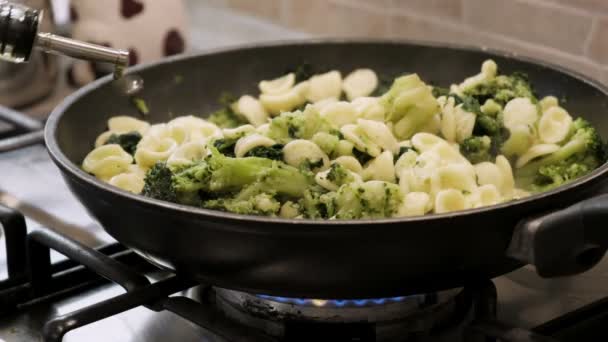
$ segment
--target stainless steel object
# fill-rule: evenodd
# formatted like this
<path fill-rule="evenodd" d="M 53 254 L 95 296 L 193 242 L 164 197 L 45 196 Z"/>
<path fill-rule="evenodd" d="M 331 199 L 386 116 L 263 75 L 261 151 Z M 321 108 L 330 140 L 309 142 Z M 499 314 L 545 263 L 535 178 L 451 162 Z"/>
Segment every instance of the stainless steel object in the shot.
<path fill-rule="evenodd" d="M 46 96 L 54 89 L 58 79 L 59 71 L 59 62 L 57 57 L 52 55 L 46 54 L 42 51 L 34 51 L 30 54 L 28 63 L 15 63 L 4 61 L 0 61 L 0 104 L 11 107 L 21 107 L 37 101 Z M 14 5 L 22 5 L 26 8 L 38 8 L 46 14 L 40 18 L 38 24 L 39 29 L 46 32 L 55 32 L 55 26 L 52 9 L 49 0 L 17 0 Z M 5 2 L 1 2 L 2 8 L 6 11 Z"/>
<path fill-rule="evenodd" d="M 123 80 L 123 71 L 129 64 L 129 51 L 111 48 L 63 37 L 49 32 L 45 32 L 42 24 L 44 19 L 43 10 L 34 9 L 23 4 L 4 1 L 0 1 L 0 59 L 16 63 L 27 62 L 38 56 L 38 51 L 51 54 L 62 55 L 93 62 L 108 63 L 114 65 L 115 69 L 114 76 L 118 80 L 117 85 L 120 91 L 130 96 L 143 87 L 143 81 L 134 75 Z M 37 5 L 50 4 L 48 0 Z M 50 58 L 42 55 L 41 59 L 45 60 Z M 46 10 L 51 10 L 49 5 Z M 32 79 L 28 79 L 29 85 Z"/>

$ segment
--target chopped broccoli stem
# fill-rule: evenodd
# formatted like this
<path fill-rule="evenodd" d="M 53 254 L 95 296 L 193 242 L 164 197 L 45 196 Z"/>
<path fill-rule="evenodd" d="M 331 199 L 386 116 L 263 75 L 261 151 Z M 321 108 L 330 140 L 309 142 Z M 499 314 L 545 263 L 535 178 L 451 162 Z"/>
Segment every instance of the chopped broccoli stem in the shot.
<path fill-rule="evenodd" d="M 460 151 L 470 162 L 474 164 L 486 161 L 491 161 L 493 157 L 491 151 L 491 141 L 490 137 L 486 136 L 471 136 L 463 141 L 460 147 Z"/>
<path fill-rule="evenodd" d="M 516 72 L 510 75 L 500 75 L 493 78 L 486 82 L 479 84 L 471 89 L 467 89 L 463 94 L 476 98 L 479 103 L 485 103 L 487 99 L 492 99 L 499 105 L 504 106 L 506 103 L 515 98 L 524 97 L 531 99 L 534 104 L 537 100 L 534 90 L 528 79 L 527 74 Z"/>

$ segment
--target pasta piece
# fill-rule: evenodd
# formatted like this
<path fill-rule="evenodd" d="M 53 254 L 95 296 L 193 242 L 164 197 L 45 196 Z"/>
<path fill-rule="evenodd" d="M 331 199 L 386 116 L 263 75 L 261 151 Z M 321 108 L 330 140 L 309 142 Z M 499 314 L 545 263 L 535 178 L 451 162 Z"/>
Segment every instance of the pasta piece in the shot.
<path fill-rule="evenodd" d="M 521 125 L 533 125 L 537 122 L 538 118 L 538 111 L 536 106 L 527 98 L 515 98 L 507 103 L 504 108 L 503 112 L 504 122 L 504 126 L 509 129 L 516 126 Z"/>
<path fill-rule="evenodd" d="M 110 184 L 119 188 L 133 193 L 138 194 L 143 190 L 144 184 L 144 177 L 135 173 L 124 173 L 114 176 L 109 180 L 109 184 Z"/>
<path fill-rule="evenodd" d="M 396 139 L 393 135 L 390 129 L 383 123 L 377 121 L 361 119 L 357 119 L 357 124 L 367 137 L 369 139 L 382 148 L 387 151 L 397 154 L 399 150 L 398 143 Z"/>
<path fill-rule="evenodd" d="M 515 188 L 513 191 L 512 199 L 516 200 L 519 199 L 527 197 L 531 195 L 529 192 L 524 190 Z"/>
<path fill-rule="evenodd" d="M 203 159 L 208 153 L 205 145 L 198 142 L 189 142 L 178 147 L 170 156 L 167 161 L 167 165 L 171 166 L 175 166 L 186 165 L 191 163 L 195 161 L 199 161 Z"/>
<path fill-rule="evenodd" d="M 181 145 L 190 139 L 191 128 L 188 128 L 185 124 L 181 123 L 175 123 L 171 122 L 167 124 L 159 124 L 151 126 L 146 136 L 154 136 L 160 139 L 170 139 L 176 142 L 177 145 Z"/>
<path fill-rule="evenodd" d="M 99 146 L 87 154 L 83 162 L 82 166 L 85 171 L 94 175 L 99 178 L 106 180 L 116 175 L 127 171 L 133 160 L 132 156 L 121 148 L 120 145 L 114 144 Z"/>
<path fill-rule="evenodd" d="M 469 205 L 474 208 L 485 206 L 494 205 L 500 203 L 502 199 L 498 190 L 496 186 L 492 184 L 487 184 L 479 187 L 468 197 Z"/>
<path fill-rule="evenodd" d="M 297 204 L 290 201 L 287 201 L 282 205 L 278 215 L 283 218 L 293 219 L 300 215 L 300 212 L 299 207 Z"/>
<path fill-rule="evenodd" d="M 440 129 L 442 136 L 448 141 L 453 143 L 456 139 L 456 110 L 454 105 L 455 101 L 453 97 L 449 97 L 446 102 L 445 106 L 442 108 L 441 117 L 441 129 Z"/>
<path fill-rule="evenodd" d="M 148 168 L 159 162 L 164 162 L 174 153 L 178 146 L 175 140 L 168 138 L 162 138 L 152 135 L 146 135 L 139 143 L 135 155 L 135 159 L 138 165 L 144 168 Z"/>
<path fill-rule="evenodd" d="M 558 143 L 564 140 L 569 133 L 572 125 L 572 118 L 562 107 L 555 106 L 546 110 L 543 114 L 538 125 L 538 133 L 541 140 L 546 143 Z"/>
<path fill-rule="evenodd" d="M 340 101 L 326 105 L 320 112 L 321 117 L 325 118 L 332 126 L 338 128 L 344 125 L 354 123 L 357 121 L 358 114 L 353 105 L 347 102 Z"/>
<path fill-rule="evenodd" d="M 242 137 L 250 133 L 256 132 L 256 128 L 252 125 L 246 124 L 247 125 L 242 125 L 235 128 L 228 128 L 222 129 L 222 134 L 224 138 L 229 139 L 237 139 Z M 259 130 L 261 126 L 258 126 Z"/>
<path fill-rule="evenodd" d="M 277 144 L 275 141 L 267 137 L 263 136 L 259 134 L 252 134 L 239 139 L 236 143 L 234 151 L 236 158 L 243 157 L 251 150 L 256 147 L 262 146 L 267 147 Z"/>
<path fill-rule="evenodd" d="M 356 173 L 357 174 L 362 174 L 363 170 L 363 168 L 359 161 L 355 158 L 351 156 L 341 156 L 337 158 L 333 161 L 333 162 L 341 165 L 352 172 Z"/>
<path fill-rule="evenodd" d="M 338 156 L 353 156 L 353 152 L 354 144 L 347 140 L 340 140 L 337 145 L 335 149 L 334 154 Z"/>
<path fill-rule="evenodd" d="M 518 125 L 509 129 L 510 133 L 509 138 L 505 142 L 501 148 L 502 153 L 503 153 L 507 156 L 520 155 L 524 154 L 533 144 L 535 139 L 532 129 L 529 125 Z"/>
<path fill-rule="evenodd" d="M 270 129 L 270 124 L 268 123 L 261 125 L 256 128 L 255 131 L 257 133 L 263 135 L 267 135 Z"/>
<path fill-rule="evenodd" d="M 503 185 L 500 191 L 503 195 L 510 195 L 513 191 L 515 186 L 515 182 L 512 170 L 511 165 L 507 159 L 503 155 L 497 156 L 495 161 L 496 165 L 500 170 L 502 175 Z"/>
<path fill-rule="evenodd" d="M 282 94 L 262 94 L 259 99 L 259 100 L 262 105 L 270 114 L 275 115 L 292 110 L 302 105 L 306 102 L 305 94 L 307 93 L 310 86 L 310 82 L 301 82 L 286 93 Z"/>
<path fill-rule="evenodd" d="M 441 119 L 440 114 L 436 114 L 424 125 L 420 128 L 420 132 L 424 132 L 436 135 L 440 133 L 441 125 Z"/>
<path fill-rule="evenodd" d="M 339 99 L 342 92 L 342 77 L 339 71 L 331 71 L 324 74 L 314 76 L 309 79 L 310 85 L 306 98 L 313 103 L 329 98 Z"/>
<path fill-rule="evenodd" d="M 478 164 L 474 165 L 477 178 L 477 183 L 481 186 L 490 184 L 494 186 L 498 189 L 503 189 L 504 182 L 503 177 L 503 173 L 499 167 L 495 164 L 490 162 L 483 162 Z"/>
<path fill-rule="evenodd" d="M 264 94 L 276 95 L 283 94 L 289 91 L 294 86 L 295 82 L 295 73 L 290 73 L 273 80 L 266 80 L 262 81 L 258 84 L 261 93 Z"/>
<path fill-rule="evenodd" d="M 385 116 L 385 108 L 380 102 L 378 98 L 372 97 L 360 97 L 351 102 L 357 112 L 359 117 L 364 119 L 377 121 L 384 122 Z"/>
<path fill-rule="evenodd" d="M 375 158 L 368 163 L 363 171 L 362 175 L 364 180 L 376 180 L 394 183 L 396 182 L 393 154 L 389 151 L 385 151 Z"/>
<path fill-rule="evenodd" d="M 150 124 L 146 122 L 132 117 L 126 116 L 116 116 L 109 119 L 108 122 L 109 131 L 119 134 L 131 132 L 136 131 L 143 135 L 144 135 L 150 126 Z"/>
<path fill-rule="evenodd" d="M 94 146 L 97 147 L 99 147 L 105 144 L 111 135 L 114 134 L 116 134 L 111 131 L 107 131 L 102 133 L 96 138 Z"/>
<path fill-rule="evenodd" d="M 333 153 L 337 146 L 339 142 L 339 138 L 335 135 L 324 132 L 318 132 L 312 136 L 311 141 L 321 148 L 325 153 L 329 155 Z"/>
<path fill-rule="evenodd" d="M 559 103 L 558 99 L 554 96 L 547 96 L 545 97 L 539 101 L 539 103 L 543 112 L 547 111 L 549 108 L 556 107 L 560 104 Z"/>
<path fill-rule="evenodd" d="M 521 156 L 517 159 L 516 164 L 516 168 L 520 168 L 527 164 L 531 160 L 547 155 L 559 150 L 559 145 L 553 144 L 539 144 L 533 146 Z"/>
<path fill-rule="evenodd" d="M 486 60 L 482 65 L 480 73 L 474 76 L 470 77 L 466 79 L 458 86 L 459 90 L 464 91 L 471 89 L 480 84 L 489 80 L 493 79 L 497 74 L 497 70 L 498 68 L 496 64 L 493 60 Z"/>
<path fill-rule="evenodd" d="M 410 150 L 400 156 L 398 160 L 396 161 L 395 166 L 395 171 L 397 176 L 399 176 L 405 170 L 410 169 L 416 165 L 416 160 L 418 155 L 415 151 L 411 150 Z"/>
<path fill-rule="evenodd" d="M 405 194 L 404 199 L 400 207 L 398 212 L 399 216 L 413 216 L 424 215 L 430 210 L 432 205 L 430 196 L 426 193 L 422 192 L 412 192 Z"/>
<path fill-rule="evenodd" d="M 145 178 L 147 171 L 147 170 L 136 164 L 131 164 L 128 169 L 127 173 L 132 173 L 142 177 L 143 178 Z"/>
<path fill-rule="evenodd" d="M 435 135 L 427 133 L 417 133 L 411 138 L 411 143 L 418 151 L 423 152 L 430 150 L 437 145 L 446 144 L 446 141 Z"/>
<path fill-rule="evenodd" d="M 459 106 L 458 111 L 459 115 L 457 116 L 456 125 L 456 137 L 455 142 L 462 143 L 466 139 L 472 136 L 476 120 L 476 115 L 472 113 L 462 110 L 461 106 Z"/>
<path fill-rule="evenodd" d="M 346 140 L 350 141 L 358 150 L 366 153 L 373 157 L 377 157 L 382 151 L 380 147 L 376 143 L 372 141 L 367 137 L 359 126 L 354 124 L 349 124 L 341 127 L 340 132 L 342 133 Z"/>
<path fill-rule="evenodd" d="M 204 144 L 211 140 L 220 139 L 224 137 L 223 134 L 222 129 L 216 125 L 210 122 L 205 121 L 197 125 L 193 125 L 190 129 L 189 136 L 190 136 L 189 140 L 193 142 L 199 142 Z"/>
<path fill-rule="evenodd" d="M 378 78 L 376 74 L 373 70 L 369 69 L 357 69 L 352 72 L 344 79 L 342 87 L 347 97 L 350 101 L 360 97 L 369 96 L 377 88 L 378 84 Z"/>
<path fill-rule="evenodd" d="M 297 139 L 299 140 L 294 140 L 285 145 L 283 149 L 284 161 L 288 164 L 295 167 L 299 167 L 306 162 L 312 165 L 320 164 L 321 165 L 312 169 L 325 169 L 329 164 L 329 158 L 317 145 L 307 140 Z"/>
<path fill-rule="evenodd" d="M 439 189 L 456 189 L 471 192 L 477 187 L 475 179 L 475 170 L 471 165 L 461 164 L 451 164 L 440 167 L 438 170 Z"/>
<path fill-rule="evenodd" d="M 447 164 L 456 163 L 470 165 L 470 162 L 459 152 L 458 148 L 452 145 L 448 144 L 444 142 L 444 143 L 436 145 L 432 150 L 438 155 L 441 160 L 442 164 Z"/>
<path fill-rule="evenodd" d="M 255 98 L 246 94 L 245 96 L 241 96 L 237 102 L 233 104 L 233 110 L 237 113 L 245 117 L 249 123 L 256 127 L 268 122 L 269 116 L 261 102 Z"/>
<path fill-rule="evenodd" d="M 315 103 L 314 102 L 314 106 L 317 110 L 319 112 L 324 111 L 322 110 L 329 106 L 339 102 L 340 101 L 336 98 L 329 98 L 322 100 Z"/>
<path fill-rule="evenodd" d="M 467 208 L 467 201 L 461 191 L 453 189 L 449 189 L 445 190 L 442 190 L 438 192 L 435 198 L 435 202 L 434 209 L 436 213 L 444 213 L 456 211 L 463 210 Z"/>

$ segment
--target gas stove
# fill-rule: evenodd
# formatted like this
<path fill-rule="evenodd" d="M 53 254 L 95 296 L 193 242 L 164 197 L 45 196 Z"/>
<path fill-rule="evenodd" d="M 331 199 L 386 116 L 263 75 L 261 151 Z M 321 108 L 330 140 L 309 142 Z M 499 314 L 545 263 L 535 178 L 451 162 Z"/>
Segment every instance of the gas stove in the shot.
<path fill-rule="evenodd" d="M 524 316 L 525 308 L 543 308 L 543 303 L 531 300 L 521 309 L 512 304 L 521 293 L 508 286 L 504 278 L 473 281 L 463 287 L 444 291 L 388 298 L 340 298 L 326 299 L 278 297 L 215 287 L 211 284 L 200 284 L 149 264 L 136 253 L 117 243 L 103 232 L 69 193 L 40 144 L 39 131 L 41 123 L 11 111 L 0 111 L 0 117 L 9 122 L 0 144 L 0 168 L 4 170 L 4 179 L 0 181 L 0 219 L 4 232 L 5 257 L 0 257 L 0 280 L 5 272 L 5 279 L 0 281 L 0 340 L 7 341 L 184 341 L 397 341 L 402 342 L 575 341 L 605 341 L 608 337 L 605 326 L 608 321 L 608 299 L 599 299 L 573 310 L 566 306 L 555 316 L 539 325 L 521 324 L 513 316 Z M 511 312 L 511 320 L 500 316 L 501 310 Z"/>

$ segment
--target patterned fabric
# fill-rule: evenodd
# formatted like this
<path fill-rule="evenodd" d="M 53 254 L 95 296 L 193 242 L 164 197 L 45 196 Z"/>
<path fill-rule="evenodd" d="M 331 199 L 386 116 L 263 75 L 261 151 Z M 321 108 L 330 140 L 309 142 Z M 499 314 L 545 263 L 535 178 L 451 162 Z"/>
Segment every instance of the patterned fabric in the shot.
<path fill-rule="evenodd" d="M 152 0 L 71 0 L 70 15 L 73 29 L 72 34 L 73 38 L 114 48 L 128 49 L 131 54 L 131 65 L 153 61 L 169 56 L 184 52 L 187 48 L 188 27 L 186 14 L 183 2 L 179 0 L 164 1 Z M 72 86 L 79 87 L 95 79 L 111 72 L 108 66 L 91 63 L 84 61 L 75 61 L 68 70 L 68 81 Z"/>

